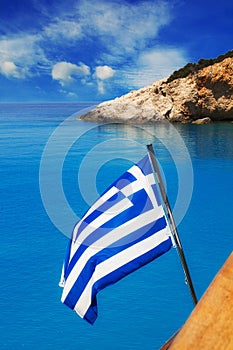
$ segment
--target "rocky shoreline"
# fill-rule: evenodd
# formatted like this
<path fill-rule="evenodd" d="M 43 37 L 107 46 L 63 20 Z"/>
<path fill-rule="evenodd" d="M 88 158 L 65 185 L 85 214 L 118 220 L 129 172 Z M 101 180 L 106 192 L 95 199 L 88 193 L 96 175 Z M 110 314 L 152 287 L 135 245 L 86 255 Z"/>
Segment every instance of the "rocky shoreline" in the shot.
<path fill-rule="evenodd" d="M 171 122 L 176 122 L 204 124 L 214 121 L 233 121 L 233 57 L 228 57 L 223 60 L 192 72 L 185 77 L 178 78 L 171 81 L 168 79 L 157 81 L 146 87 L 129 93 L 113 100 L 101 103 L 94 109 L 81 117 L 80 119 L 88 121 L 103 122 L 135 123 L 139 124 L 146 123 L 152 123 L 166 119 Z"/>

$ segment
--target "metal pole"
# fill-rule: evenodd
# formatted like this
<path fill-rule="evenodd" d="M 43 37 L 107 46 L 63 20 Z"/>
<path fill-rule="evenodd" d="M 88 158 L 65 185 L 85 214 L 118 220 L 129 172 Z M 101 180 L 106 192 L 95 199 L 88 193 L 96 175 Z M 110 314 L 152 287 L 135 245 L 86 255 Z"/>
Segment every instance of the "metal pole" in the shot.
<path fill-rule="evenodd" d="M 157 177 L 158 182 L 163 201 L 166 207 L 168 218 L 169 219 L 172 230 L 173 237 L 176 244 L 178 253 L 182 266 L 185 276 L 191 295 L 194 305 L 195 307 L 197 303 L 198 302 L 192 281 L 186 260 L 184 253 L 178 233 L 170 205 L 168 199 L 164 186 L 161 175 L 155 155 L 155 153 L 152 144 L 148 145 L 147 146 L 148 152 Z"/>

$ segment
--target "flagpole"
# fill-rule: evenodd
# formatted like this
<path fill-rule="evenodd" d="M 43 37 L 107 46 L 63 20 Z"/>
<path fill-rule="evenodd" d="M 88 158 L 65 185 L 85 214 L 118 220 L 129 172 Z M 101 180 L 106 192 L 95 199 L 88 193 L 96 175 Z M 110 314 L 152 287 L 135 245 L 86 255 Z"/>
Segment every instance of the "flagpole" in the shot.
<path fill-rule="evenodd" d="M 163 201 L 166 207 L 167 212 L 169 221 L 171 226 L 174 239 L 177 249 L 178 253 L 181 263 L 190 292 L 193 302 L 194 306 L 196 306 L 197 302 L 198 302 L 192 281 L 191 277 L 186 260 L 182 246 L 178 233 L 172 212 L 168 199 L 162 179 L 158 164 L 156 159 L 154 150 L 152 144 L 148 144 L 147 148 L 153 167 L 156 174 L 159 186 Z"/>

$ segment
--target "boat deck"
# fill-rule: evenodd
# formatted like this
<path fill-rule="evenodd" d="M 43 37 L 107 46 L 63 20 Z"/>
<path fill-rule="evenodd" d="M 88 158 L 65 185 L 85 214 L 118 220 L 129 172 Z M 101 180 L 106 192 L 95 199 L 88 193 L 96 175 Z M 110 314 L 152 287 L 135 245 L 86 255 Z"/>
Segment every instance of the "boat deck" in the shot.
<path fill-rule="evenodd" d="M 233 350 L 233 251 L 210 285 L 182 328 L 171 343 L 161 349 L 178 350 L 211 350 Z"/>

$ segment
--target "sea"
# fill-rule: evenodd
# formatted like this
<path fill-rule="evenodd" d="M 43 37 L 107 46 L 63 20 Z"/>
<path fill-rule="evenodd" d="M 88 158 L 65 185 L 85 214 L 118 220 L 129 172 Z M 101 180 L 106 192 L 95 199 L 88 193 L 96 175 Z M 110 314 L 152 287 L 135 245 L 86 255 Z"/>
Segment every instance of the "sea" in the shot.
<path fill-rule="evenodd" d="M 113 285 L 98 293 L 98 317 L 94 325 L 90 325 L 60 301 L 62 290 L 58 285 L 67 245 L 74 225 L 98 196 L 123 172 L 147 153 L 146 145 L 152 143 L 155 151 L 197 296 L 199 300 L 232 251 L 233 245 L 233 124 L 229 122 L 218 122 L 206 125 L 157 123 L 153 125 L 127 125 L 111 123 L 102 124 L 80 121 L 79 116 L 94 107 L 92 103 L 0 103 L 0 160 L 1 216 L 0 255 L 1 277 L 0 316 L 0 348 L 8 350 L 99 350 L 103 349 L 120 350 L 146 350 L 159 349 L 183 324 L 193 310 L 193 304 L 178 255 L 175 248 Z"/>

